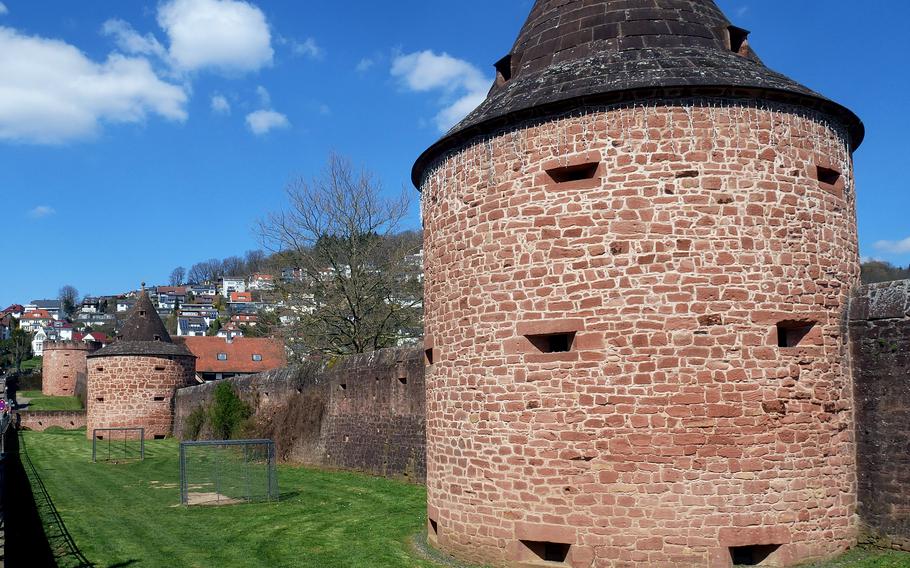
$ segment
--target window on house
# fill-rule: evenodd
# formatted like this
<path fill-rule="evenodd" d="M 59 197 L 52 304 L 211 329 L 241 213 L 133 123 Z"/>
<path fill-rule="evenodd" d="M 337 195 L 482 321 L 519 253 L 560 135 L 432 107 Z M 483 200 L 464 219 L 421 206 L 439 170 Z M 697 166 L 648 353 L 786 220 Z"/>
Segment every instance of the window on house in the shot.
<path fill-rule="evenodd" d="M 262 355 L 260 354 L 253 354 L 252 356 L 252 360 L 256 362 L 258 362 L 262 361 Z"/>
<path fill-rule="evenodd" d="M 226 361 L 228 357 L 226 352 L 225 354 L 222 352 L 217 354 L 217 360 L 222 361 Z"/>

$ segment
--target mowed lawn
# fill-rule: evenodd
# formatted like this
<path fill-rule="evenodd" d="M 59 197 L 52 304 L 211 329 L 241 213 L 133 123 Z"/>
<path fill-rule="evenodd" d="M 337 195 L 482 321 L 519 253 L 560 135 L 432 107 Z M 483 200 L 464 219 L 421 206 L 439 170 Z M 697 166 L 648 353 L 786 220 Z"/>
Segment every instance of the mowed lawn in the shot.
<path fill-rule="evenodd" d="M 71 411 L 82 410 L 82 406 L 81 402 L 78 398 L 74 397 L 44 396 L 40 390 L 26 390 L 17 392 L 17 398 L 21 404 L 24 399 L 28 399 L 28 410 L 37 411 L 55 411 L 60 410 Z"/>
<path fill-rule="evenodd" d="M 247 566 L 342 567 L 426 567 L 437 566 L 413 555 L 409 540 L 425 526 L 425 489 L 421 486 L 353 473 L 321 471 L 280 465 L 278 474 L 281 502 L 244 504 L 217 507 L 203 506 L 185 507 L 179 505 L 178 443 L 174 440 L 146 441 L 146 461 L 119 464 L 91 463 L 91 442 L 86 440 L 84 431 L 51 430 L 44 433 L 24 432 L 23 444 L 75 543 L 87 559 L 99 567 L 127 566 L 142 567 L 243 567 Z"/>

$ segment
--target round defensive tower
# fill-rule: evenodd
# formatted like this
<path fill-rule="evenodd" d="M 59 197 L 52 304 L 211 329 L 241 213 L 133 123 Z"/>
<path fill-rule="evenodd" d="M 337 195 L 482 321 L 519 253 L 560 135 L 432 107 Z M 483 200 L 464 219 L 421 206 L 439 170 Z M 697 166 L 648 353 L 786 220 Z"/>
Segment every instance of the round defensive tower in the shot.
<path fill-rule="evenodd" d="M 466 561 L 502 566 L 727 566 L 734 563 L 784 566 L 836 554 L 855 543 L 855 479 L 852 388 L 844 325 L 848 295 L 859 276 L 852 153 L 862 140 L 864 127 L 854 113 L 766 67 L 749 46 L 748 32 L 732 25 L 711 0 L 537 0 L 511 52 L 496 64 L 497 79 L 484 103 L 417 159 L 412 176 L 422 193 L 426 267 L 428 533 L 438 547 Z"/>
<path fill-rule="evenodd" d="M 87 355 L 99 349 L 101 344 L 95 343 L 87 343 L 80 341 L 57 341 L 45 343 L 43 352 L 42 373 L 42 394 L 46 396 L 75 396 L 77 376 L 87 376 Z"/>
<path fill-rule="evenodd" d="M 176 389 L 195 384 L 195 358 L 184 345 L 174 344 L 144 289 L 127 319 L 117 341 L 88 356 L 87 413 L 87 435 L 90 439 L 94 428 L 145 427 L 145 438 L 162 438 L 171 435 L 174 415 L 174 397 Z"/>

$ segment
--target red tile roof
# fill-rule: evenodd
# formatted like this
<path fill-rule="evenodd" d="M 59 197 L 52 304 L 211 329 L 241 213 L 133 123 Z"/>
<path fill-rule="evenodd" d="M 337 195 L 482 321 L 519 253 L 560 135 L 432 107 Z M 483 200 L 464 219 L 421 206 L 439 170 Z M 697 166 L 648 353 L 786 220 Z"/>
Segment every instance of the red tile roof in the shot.
<path fill-rule="evenodd" d="M 196 364 L 196 372 L 219 373 L 256 373 L 283 367 L 287 363 L 284 345 L 280 341 L 269 338 L 234 338 L 229 344 L 225 338 L 215 337 L 174 337 L 175 341 L 184 343 L 189 350 L 197 357 Z M 217 355 L 224 352 L 227 356 L 226 360 L 218 360 Z M 261 361 L 253 361 L 253 355 L 261 355 Z"/>
<path fill-rule="evenodd" d="M 186 295 L 186 286 L 173 287 L 175 286 L 157 286 L 157 291 L 158 295 L 163 294 Z"/>
<path fill-rule="evenodd" d="M 230 297 L 230 302 L 239 303 L 245 303 L 252 302 L 252 292 L 231 292 Z"/>
<path fill-rule="evenodd" d="M 47 310 L 43 309 L 36 309 L 22 314 L 21 319 L 30 320 L 53 319 Z"/>

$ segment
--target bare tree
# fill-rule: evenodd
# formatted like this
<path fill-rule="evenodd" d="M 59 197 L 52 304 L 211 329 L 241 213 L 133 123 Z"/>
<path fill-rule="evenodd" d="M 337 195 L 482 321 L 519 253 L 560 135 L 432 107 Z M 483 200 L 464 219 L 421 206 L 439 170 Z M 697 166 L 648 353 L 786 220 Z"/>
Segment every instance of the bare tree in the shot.
<path fill-rule="evenodd" d="M 58 297 L 61 303 L 61 308 L 65 316 L 71 318 L 75 312 L 79 299 L 79 294 L 77 289 L 71 285 L 65 285 L 59 289 Z"/>
<path fill-rule="evenodd" d="M 188 273 L 187 278 L 188 281 L 195 284 L 201 284 L 207 280 L 205 273 L 204 267 L 203 263 L 194 263 L 191 267 Z"/>
<path fill-rule="evenodd" d="M 185 267 L 179 266 L 174 268 L 170 275 L 169 280 L 171 286 L 178 286 L 184 283 L 184 280 L 186 273 Z"/>
<path fill-rule="evenodd" d="M 332 154 L 324 172 L 312 180 L 296 179 L 285 188 L 289 204 L 285 210 L 273 213 L 259 223 L 259 232 L 264 244 L 286 268 L 296 269 L 303 277 L 280 282 L 278 287 L 296 323 L 285 329 L 288 345 L 299 357 L 316 352 L 328 354 L 360 353 L 395 345 L 404 339 L 416 339 L 422 336 L 422 280 L 411 256 L 420 249 L 419 239 L 395 239 L 410 204 L 409 194 L 404 191 L 396 198 L 385 197 L 379 183 L 366 171 L 355 172 L 349 160 Z"/>
<path fill-rule="evenodd" d="M 223 276 L 243 276 L 245 271 L 246 266 L 244 260 L 237 256 L 232 256 L 224 259 L 221 263 L 221 269 Z"/>
<path fill-rule="evenodd" d="M 252 250 L 246 252 L 245 257 L 246 271 L 248 276 L 249 275 L 265 270 L 267 258 L 263 250 Z"/>

